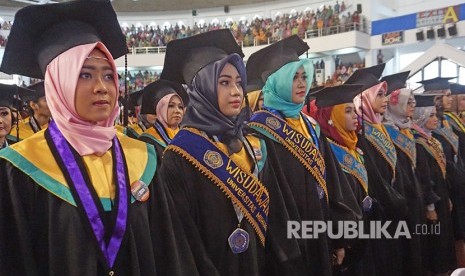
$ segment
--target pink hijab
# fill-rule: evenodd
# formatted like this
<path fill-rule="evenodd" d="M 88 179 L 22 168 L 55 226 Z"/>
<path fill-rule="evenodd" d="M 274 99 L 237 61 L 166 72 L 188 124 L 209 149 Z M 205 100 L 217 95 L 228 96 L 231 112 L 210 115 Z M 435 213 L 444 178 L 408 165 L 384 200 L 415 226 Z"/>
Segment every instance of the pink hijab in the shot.
<path fill-rule="evenodd" d="M 168 124 L 168 109 L 169 103 L 173 96 L 174 97 L 178 97 L 181 101 L 181 103 L 183 103 L 181 98 L 179 97 L 177 93 L 172 93 L 165 95 L 158 103 L 156 107 L 157 120 L 166 128 L 164 129 L 171 128 Z"/>
<path fill-rule="evenodd" d="M 75 96 L 77 83 L 81 69 L 86 59 L 92 51 L 96 48 L 102 51 L 108 59 L 114 71 L 114 78 L 115 86 L 118 87 L 118 78 L 115 63 L 108 49 L 100 42 L 90 44 L 80 45 L 72 48 L 64 52 L 55 58 L 48 64 L 45 76 L 45 90 L 46 98 L 53 120 L 64 137 L 81 156 L 106 152 L 112 145 L 112 139 L 116 134 L 116 130 L 114 127 L 114 122 L 118 115 L 119 109 L 117 101 L 110 116 L 104 121 L 93 124 L 80 118 L 75 109 Z"/>
<path fill-rule="evenodd" d="M 382 88 L 387 89 L 387 85 L 385 81 L 378 84 L 369 88 L 364 91 L 359 95 L 354 98 L 354 102 L 358 115 L 362 117 L 362 109 L 363 111 L 363 119 L 367 121 L 372 124 L 381 124 L 382 118 L 381 114 L 375 112 L 372 107 L 375 100 L 377 96 L 378 91 Z"/>

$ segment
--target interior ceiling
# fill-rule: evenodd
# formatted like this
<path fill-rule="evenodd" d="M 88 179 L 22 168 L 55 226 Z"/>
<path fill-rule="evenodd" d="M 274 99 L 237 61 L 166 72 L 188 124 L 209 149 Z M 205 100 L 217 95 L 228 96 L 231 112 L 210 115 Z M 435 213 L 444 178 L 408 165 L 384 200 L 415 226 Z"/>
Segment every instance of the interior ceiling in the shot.
<path fill-rule="evenodd" d="M 227 0 L 113 0 L 112 3 L 116 12 L 152 12 L 163 11 L 186 10 L 221 7 L 228 6 L 233 6 L 269 2 L 275 2 L 278 0 L 233 0 L 235 1 Z M 55 0 L 51 1 L 47 0 L 0 0 L 0 7 L 4 7 L 19 8 L 33 4 L 38 4 L 50 2 L 64 2 L 67 0 Z"/>

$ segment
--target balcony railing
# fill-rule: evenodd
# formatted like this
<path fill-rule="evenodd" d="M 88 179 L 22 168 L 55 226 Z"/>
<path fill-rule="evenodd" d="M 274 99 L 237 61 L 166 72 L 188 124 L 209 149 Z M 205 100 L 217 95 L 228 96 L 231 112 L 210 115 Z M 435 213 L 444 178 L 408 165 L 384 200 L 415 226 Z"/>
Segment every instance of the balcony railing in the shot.
<path fill-rule="evenodd" d="M 304 34 L 303 39 L 307 39 L 325 36 L 354 31 L 360 31 L 368 34 L 370 33 L 367 27 L 369 25 L 365 23 L 354 23 L 342 25 L 333 26 L 324 28 L 307 30 Z M 134 47 L 128 50 L 130 54 L 158 54 L 166 52 L 166 46 L 160 46 L 158 47 Z M 241 42 L 241 47 L 249 47 L 263 45 L 268 45 L 280 40 L 270 37 L 265 41 L 260 41 L 255 39 L 248 43 Z"/>

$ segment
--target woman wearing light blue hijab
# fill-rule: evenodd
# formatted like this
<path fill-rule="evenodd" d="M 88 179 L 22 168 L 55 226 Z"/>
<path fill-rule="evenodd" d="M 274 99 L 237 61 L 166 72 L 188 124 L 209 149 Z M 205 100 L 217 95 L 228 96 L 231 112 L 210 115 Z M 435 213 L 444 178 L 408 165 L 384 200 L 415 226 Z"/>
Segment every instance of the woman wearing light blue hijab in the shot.
<path fill-rule="evenodd" d="M 295 35 L 258 51 L 249 57 L 247 64 L 248 81 L 262 80 L 264 99 L 263 109 L 255 112 L 248 125 L 265 138 L 268 155 L 279 183 L 279 191 L 270 190 L 270 197 L 283 197 L 291 220 L 301 223 L 302 221 L 357 220 L 361 218 L 361 212 L 345 178 L 325 138 L 320 135 L 318 127 L 315 121 L 301 112 L 314 75 L 314 67 L 309 59 L 300 60 L 299 56 L 308 50 L 308 45 Z M 332 242 L 327 239 L 327 232 L 310 239 L 297 240 L 299 254 L 295 256 L 273 256 L 268 259 L 268 275 L 332 275 L 332 265 L 341 264 L 344 257 L 344 245 L 339 239 Z M 287 235 L 286 228 L 280 233 L 272 233 L 276 235 Z M 270 218 L 270 229 L 275 229 L 272 218 Z M 296 236 L 291 236 L 289 243 L 295 242 Z"/>

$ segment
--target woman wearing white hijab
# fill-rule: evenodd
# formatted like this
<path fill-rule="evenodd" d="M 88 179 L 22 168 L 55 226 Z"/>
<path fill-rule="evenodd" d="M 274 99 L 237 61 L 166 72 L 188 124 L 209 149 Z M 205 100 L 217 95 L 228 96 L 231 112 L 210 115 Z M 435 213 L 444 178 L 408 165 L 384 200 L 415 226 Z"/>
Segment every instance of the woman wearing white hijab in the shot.
<path fill-rule="evenodd" d="M 456 267 L 453 231 L 450 211 L 451 209 L 450 198 L 446 176 L 446 159 L 440 142 L 432 136 L 432 131 L 438 127 L 438 120 L 436 116 L 436 109 L 433 102 L 433 96 L 416 96 L 416 103 L 417 106 L 414 113 L 412 127 L 416 143 L 417 158 L 416 167 L 418 178 L 422 186 L 426 211 L 425 209 L 427 223 L 432 226 L 440 229 L 432 235 L 422 235 L 422 249 L 423 265 L 427 273 L 434 273 L 431 275 L 447 275 L 446 273 Z"/>

